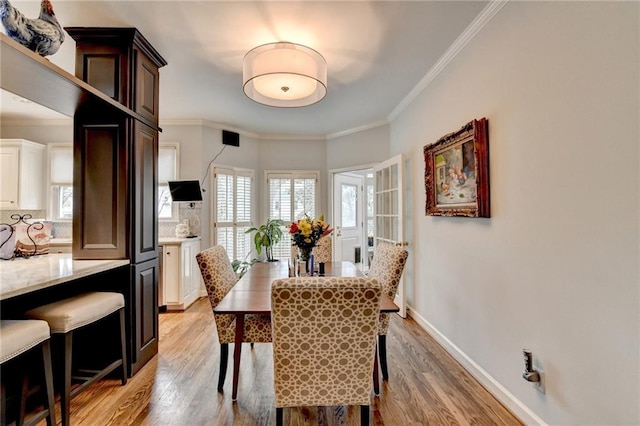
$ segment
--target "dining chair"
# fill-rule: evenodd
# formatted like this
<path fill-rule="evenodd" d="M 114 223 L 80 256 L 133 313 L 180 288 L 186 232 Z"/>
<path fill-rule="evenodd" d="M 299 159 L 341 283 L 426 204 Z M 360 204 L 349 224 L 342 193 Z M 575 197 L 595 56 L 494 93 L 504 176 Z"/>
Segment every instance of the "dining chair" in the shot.
<path fill-rule="evenodd" d="M 373 260 L 367 275 L 372 278 L 377 278 L 382 286 L 383 292 L 392 300 L 394 299 L 403 271 L 409 253 L 403 247 L 388 243 L 381 242 L 376 245 L 374 252 Z M 389 327 L 390 313 L 381 313 L 378 328 L 378 351 L 383 380 L 388 380 L 388 370 L 386 352 L 386 337 Z"/>
<path fill-rule="evenodd" d="M 361 407 L 361 425 L 369 425 L 369 406 L 371 401 L 372 373 L 374 366 L 381 288 L 377 279 L 365 277 L 294 277 L 274 281 L 271 290 L 274 380 L 277 425 L 283 425 L 283 407 L 357 405 Z"/>
<path fill-rule="evenodd" d="M 225 250 L 223 246 L 217 245 L 195 255 L 205 284 L 212 310 L 216 307 L 237 282 L 237 277 Z M 222 392 L 226 375 L 229 349 L 228 344 L 235 342 L 235 316 L 231 314 L 218 314 L 214 313 L 214 319 L 219 341 L 221 346 L 220 367 L 217 391 Z M 269 315 L 250 315 L 245 315 L 244 326 L 243 342 L 254 343 L 271 343 L 271 323 Z"/>
<path fill-rule="evenodd" d="M 325 263 L 333 261 L 332 252 L 332 239 L 330 234 L 319 239 L 316 245 L 313 249 L 312 252 L 314 256 L 314 266 L 317 271 L 318 264 L 322 262 Z M 291 255 L 292 260 L 297 259 L 298 255 L 298 250 L 297 246 L 292 246 Z"/>

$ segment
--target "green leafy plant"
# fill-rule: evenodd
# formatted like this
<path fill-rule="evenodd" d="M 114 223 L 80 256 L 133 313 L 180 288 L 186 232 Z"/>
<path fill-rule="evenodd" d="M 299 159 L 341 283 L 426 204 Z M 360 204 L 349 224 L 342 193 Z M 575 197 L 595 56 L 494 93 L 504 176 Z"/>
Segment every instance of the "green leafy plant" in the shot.
<path fill-rule="evenodd" d="M 266 223 L 257 228 L 253 227 L 247 230 L 245 233 L 255 232 L 254 239 L 254 243 L 257 253 L 260 255 L 262 251 L 262 247 L 264 247 L 267 260 L 271 262 L 274 261 L 272 251 L 272 247 L 279 242 L 283 235 L 282 228 L 284 226 L 284 222 L 279 219 L 269 219 Z"/>
<path fill-rule="evenodd" d="M 258 262 L 258 260 L 254 258 L 250 261 L 241 261 L 237 259 L 236 258 L 233 262 L 232 260 L 232 265 L 233 269 L 236 274 L 237 278 L 240 279 L 254 263 Z"/>

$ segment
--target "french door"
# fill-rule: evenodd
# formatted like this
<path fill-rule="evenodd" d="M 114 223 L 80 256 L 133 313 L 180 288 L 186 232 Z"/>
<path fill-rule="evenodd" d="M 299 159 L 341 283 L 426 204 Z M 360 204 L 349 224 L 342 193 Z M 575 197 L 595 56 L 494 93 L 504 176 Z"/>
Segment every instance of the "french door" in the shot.
<path fill-rule="evenodd" d="M 374 214 L 375 220 L 374 245 L 383 242 L 406 246 L 403 220 L 404 216 L 403 205 L 404 187 L 403 156 L 400 154 L 374 166 Z M 404 278 L 402 276 L 393 302 L 401 309 L 398 313 L 401 317 L 406 318 L 406 303 Z"/>

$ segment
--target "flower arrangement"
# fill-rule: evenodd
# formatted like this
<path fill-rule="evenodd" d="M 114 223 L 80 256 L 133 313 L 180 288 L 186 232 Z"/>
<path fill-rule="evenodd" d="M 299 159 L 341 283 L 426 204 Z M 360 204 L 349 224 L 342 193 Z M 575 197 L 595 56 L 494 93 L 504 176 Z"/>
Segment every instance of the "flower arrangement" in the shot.
<path fill-rule="evenodd" d="M 311 219 L 309 216 L 305 215 L 306 216 L 293 223 L 289 227 L 289 232 L 291 235 L 292 241 L 292 245 L 297 246 L 303 259 L 307 259 L 311 251 L 315 246 L 320 238 L 330 234 L 333 230 L 324 220 L 323 214 L 316 219 Z"/>

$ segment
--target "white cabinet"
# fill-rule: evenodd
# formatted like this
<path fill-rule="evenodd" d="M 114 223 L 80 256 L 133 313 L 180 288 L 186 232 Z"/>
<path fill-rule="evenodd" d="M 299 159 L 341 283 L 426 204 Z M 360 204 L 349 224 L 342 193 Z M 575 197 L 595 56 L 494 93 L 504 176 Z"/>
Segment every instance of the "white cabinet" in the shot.
<path fill-rule="evenodd" d="M 187 308 L 201 296 L 201 290 L 204 286 L 195 256 L 200 251 L 201 245 L 200 239 L 183 239 L 161 239 L 162 254 L 160 274 L 159 306 L 166 306 L 168 310 L 183 310 Z"/>
<path fill-rule="evenodd" d="M 46 146 L 41 144 L 19 139 L 0 139 L 0 210 L 45 210 L 45 194 Z"/>

